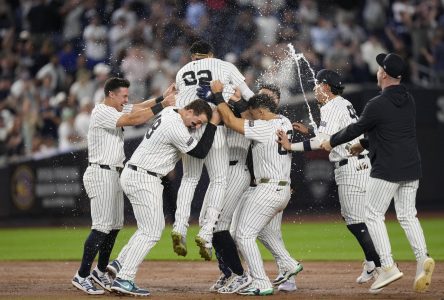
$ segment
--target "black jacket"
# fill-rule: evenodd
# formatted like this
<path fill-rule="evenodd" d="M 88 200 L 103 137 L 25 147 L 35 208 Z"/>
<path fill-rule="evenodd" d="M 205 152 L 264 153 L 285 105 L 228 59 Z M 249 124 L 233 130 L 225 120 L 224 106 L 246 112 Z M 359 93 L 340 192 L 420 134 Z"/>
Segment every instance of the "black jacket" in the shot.
<path fill-rule="evenodd" d="M 416 137 L 416 111 L 414 99 L 403 85 L 395 85 L 385 88 L 380 95 L 368 101 L 359 119 L 356 123 L 352 124 L 338 132 L 331 137 L 330 142 L 332 147 L 339 145 L 352 140 L 362 134 L 367 133 L 369 144 L 369 156 L 372 164 L 371 177 L 377 178 L 392 182 L 396 181 L 411 180 L 415 180 L 421 178 L 421 162 Z"/>

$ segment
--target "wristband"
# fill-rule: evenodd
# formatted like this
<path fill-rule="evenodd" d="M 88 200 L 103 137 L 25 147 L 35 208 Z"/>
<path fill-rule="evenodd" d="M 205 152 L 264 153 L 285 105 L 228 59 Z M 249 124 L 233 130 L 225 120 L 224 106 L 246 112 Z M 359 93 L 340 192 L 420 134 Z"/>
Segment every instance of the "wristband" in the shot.
<path fill-rule="evenodd" d="M 160 97 L 159 95 L 156 99 L 155 97 L 155 102 L 158 103 L 162 102 L 164 99 L 163 95 L 162 94 Z"/>
<path fill-rule="evenodd" d="M 155 115 L 162 111 L 164 107 L 163 106 L 161 103 L 158 103 L 152 107 L 151 108 L 152 111 L 154 115 Z"/>
<path fill-rule="evenodd" d="M 303 145 L 304 151 L 309 151 L 313 150 L 311 148 L 310 140 L 305 140 L 307 141 L 303 141 Z"/>
<path fill-rule="evenodd" d="M 214 104 L 218 105 L 225 102 L 225 101 L 222 95 L 222 92 L 217 92 L 219 93 L 214 94 Z"/>

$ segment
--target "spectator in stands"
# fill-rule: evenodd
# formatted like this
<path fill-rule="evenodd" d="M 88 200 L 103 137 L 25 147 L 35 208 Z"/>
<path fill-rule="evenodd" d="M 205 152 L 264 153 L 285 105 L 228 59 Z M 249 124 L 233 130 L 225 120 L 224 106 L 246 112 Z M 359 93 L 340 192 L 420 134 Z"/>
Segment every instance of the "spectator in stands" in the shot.
<path fill-rule="evenodd" d="M 96 13 L 91 16 L 89 25 L 85 29 L 83 33 L 83 37 L 85 42 L 85 53 L 87 61 L 87 65 L 88 69 L 92 70 L 96 64 L 107 61 L 108 52 L 107 51 L 107 28 L 101 24 L 101 20 L 100 16 Z"/>

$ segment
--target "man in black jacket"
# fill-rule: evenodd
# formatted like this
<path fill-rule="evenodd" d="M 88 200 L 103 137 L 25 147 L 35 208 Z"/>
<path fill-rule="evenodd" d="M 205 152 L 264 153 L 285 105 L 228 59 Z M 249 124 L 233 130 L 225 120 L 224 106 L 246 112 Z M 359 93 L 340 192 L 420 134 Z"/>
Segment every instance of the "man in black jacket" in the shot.
<path fill-rule="evenodd" d="M 360 141 L 363 148 L 368 149 L 372 167 L 366 195 L 367 206 L 366 213 L 366 223 L 381 261 L 381 268 L 377 268 L 378 278 L 372 285 L 369 291 L 376 293 L 392 282 L 401 278 L 403 274 L 394 262 L 391 252 L 391 248 L 384 220 L 386 212 L 393 197 L 398 220 L 405 232 L 417 260 L 417 270 L 413 286 L 414 290 L 418 292 L 424 292 L 429 287 L 435 263 L 433 259 L 429 257 L 422 228 L 416 216 L 415 199 L 421 173 L 421 164 L 416 137 L 415 111 L 415 102 L 404 86 L 400 84 L 402 74 L 405 68 L 405 63 L 399 55 L 392 54 L 379 54 L 376 59 L 380 67 L 377 73 L 378 86 L 383 90 L 380 95 L 368 101 L 358 121 L 352 124 L 331 136 L 330 141 L 324 141 L 321 146 L 325 150 L 330 151 L 332 147 L 348 142 L 366 132 L 368 138 Z"/>

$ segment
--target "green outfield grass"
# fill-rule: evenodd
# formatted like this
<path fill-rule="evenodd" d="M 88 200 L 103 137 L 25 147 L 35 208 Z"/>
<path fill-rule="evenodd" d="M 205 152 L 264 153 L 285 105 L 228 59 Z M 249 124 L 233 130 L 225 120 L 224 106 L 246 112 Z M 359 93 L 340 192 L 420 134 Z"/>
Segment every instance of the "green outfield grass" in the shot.
<path fill-rule="evenodd" d="M 89 232 L 89 228 L 40 228 L 0 229 L 0 260 L 80 260 L 82 253 L 84 241 Z M 342 222 L 307 222 L 309 223 L 297 224 L 287 223 L 282 226 L 284 239 L 288 250 L 295 258 L 303 260 L 363 260 L 362 253 L 356 241 Z M 167 226 L 159 243 L 152 249 L 147 258 L 153 260 L 201 260 L 194 242 L 194 237 L 197 232 L 197 226 L 190 227 L 188 237 L 188 254 L 187 258 L 179 257 L 172 251 L 170 235 L 171 227 Z M 437 260 L 444 260 L 444 240 L 443 236 L 444 224 L 444 219 L 433 218 L 421 220 L 430 254 Z M 414 260 L 414 257 L 403 231 L 397 221 L 387 221 L 394 256 L 396 260 Z M 135 230 L 135 227 L 126 227 L 119 235 L 112 257 L 116 257 L 119 251 L 128 240 Z M 271 255 L 261 246 L 264 259 L 271 260 Z"/>

